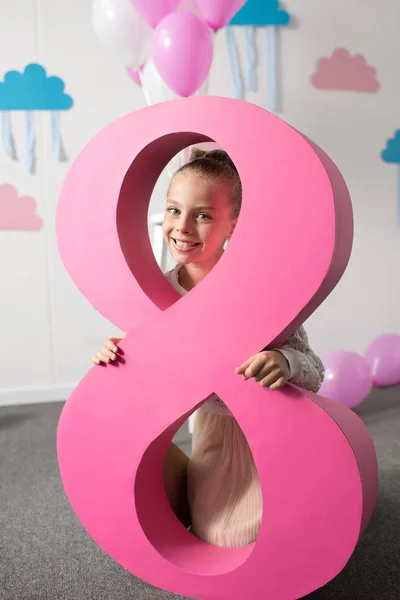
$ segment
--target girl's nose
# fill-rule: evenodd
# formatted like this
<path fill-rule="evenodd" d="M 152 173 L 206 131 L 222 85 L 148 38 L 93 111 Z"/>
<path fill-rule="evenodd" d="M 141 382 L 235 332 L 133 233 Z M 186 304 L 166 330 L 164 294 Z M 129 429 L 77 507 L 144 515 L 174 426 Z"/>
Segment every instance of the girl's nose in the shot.
<path fill-rule="evenodd" d="M 191 233 L 191 228 L 189 219 L 187 217 L 186 219 L 182 218 L 177 225 L 177 229 L 179 232 L 186 233 Z"/>

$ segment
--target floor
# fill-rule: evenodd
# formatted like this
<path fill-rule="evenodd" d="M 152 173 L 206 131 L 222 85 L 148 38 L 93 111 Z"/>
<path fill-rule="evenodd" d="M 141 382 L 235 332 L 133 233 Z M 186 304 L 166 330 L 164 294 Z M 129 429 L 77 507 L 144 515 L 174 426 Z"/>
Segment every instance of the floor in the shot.
<path fill-rule="evenodd" d="M 0 407 L 0 600 L 168 600 L 183 598 L 151 587 L 129 574 L 101 551 L 85 532 L 68 504 L 60 482 L 55 450 L 55 438 L 57 423 L 62 407 L 61 402 L 37 405 Z M 356 410 L 366 424 L 373 438 L 378 456 L 380 471 L 380 489 L 377 507 L 367 530 L 346 567 L 334 580 L 321 589 L 307 596 L 307 600 L 400 600 L 400 387 L 384 390 L 374 390 L 366 401 Z M 190 447 L 190 439 L 186 429 L 179 432 L 176 442 L 187 452 Z"/>

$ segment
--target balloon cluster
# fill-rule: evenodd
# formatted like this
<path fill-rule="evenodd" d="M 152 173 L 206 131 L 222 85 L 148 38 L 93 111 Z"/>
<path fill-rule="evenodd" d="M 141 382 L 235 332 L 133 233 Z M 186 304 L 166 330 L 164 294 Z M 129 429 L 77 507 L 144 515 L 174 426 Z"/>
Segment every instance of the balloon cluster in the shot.
<path fill-rule="evenodd" d="M 100 41 L 123 60 L 132 78 L 140 85 L 143 66 L 151 56 L 158 71 L 166 85 L 177 95 L 186 97 L 195 94 L 206 80 L 211 67 L 213 55 L 213 33 L 225 27 L 247 0 L 197 0 L 192 6 L 188 0 L 94 0 L 92 11 L 92 23 L 94 31 Z"/>
<path fill-rule="evenodd" d="M 400 383 L 400 335 L 394 334 L 384 334 L 374 339 L 367 348 L 364 356 L 351 352 L 331 352 L 322 357 L 325 369 L 325 379 L 318 394 L 330 399 L 339 402 L 348 408 L 352 408 L 360 404 L 367 396 L 373 387 L 387 387 Z"/>

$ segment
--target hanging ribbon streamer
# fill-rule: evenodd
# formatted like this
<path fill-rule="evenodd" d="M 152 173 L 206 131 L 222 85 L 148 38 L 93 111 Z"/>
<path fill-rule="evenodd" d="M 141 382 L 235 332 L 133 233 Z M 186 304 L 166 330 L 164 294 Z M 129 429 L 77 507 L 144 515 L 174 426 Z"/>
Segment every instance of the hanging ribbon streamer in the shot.
<path fill-rule="evenodd" d="M 150 106 L 154 103 L 151 100 L 146 84 L 144 80 L 143 73 L 141 69 L 140 68 L 137 72 L 145 98 L 146 102 L 148 106 Z"/>
<path fill-rule="evenodd" d="M 209 76 L 207 76 L 207 77 L 200 88 L 197 91 L 195 95 L 198 96 L 207 96 L 209 91 Z"/>
<path fill-rule="evenodd" d="M 248 87 L 251 92 L 256 92 L 256 61 L 255 38 L 255 27 L 251 26 L 245 26 L 245 39 L 246 49 L 247 63 Z"/>
<path fill-rule="evenodd" d="M 208 96 L 209 94 L 209 88 L 210 76 L 208 75 L 204 81 L 202 85 L 196 93 L 197 96 Z M 211 30 L 210 33 L 212 40 L 214 48 L 215 44 L 216 32 L 215 32 Z"/>
<path fill-rule="evenodd" d="M 141 83 L 142 90 L 144 94 L 147 105 L 151 106 L 160 102 L 165 102 L 169 100 L 168 93 L 167 94 L 168 89 L 151 58 L 151 63 L 147 64 L 145 73 L 141 70 L 138 71 L 139 78 Z M 173 176 L 179 167 L 181 166 L 179 162 L 179 157 L 173 157 L 166 167 L 168 178 L 171 182 Z"/>
<path fill-rule="evenodd" d="M 144 75 L 142 70 L 138 70 L 138 74 L 147 105 L 151 106 L 161 101 L 166 102 L 168 99 L 165 87 L 166 86 L 153 62 L 149 64 L 146 70 L 146 78 Z M 178 166 L 174 166 L 174 159 L 172 159 L 166 167 L 169 180 L 171 180 Z M 160 94 L 162 99 L 161 100 L 159 94 Z"/>
<path fill-rule="evenodd" d="M 239 58 L 233 29 L 230 25 L 225 28 L 226 33 L 226 37 L 228 49 L 231 72 L 233 78 L 234 92 L 234 97 L 237 99 L 243 99 L 243 88 L 241 75 L 240 71 Z"/>
<path fill-rule="evenodd" d="M 178 168 L 182 167 L 190 161 L 191 150 L 192 146 L 188 146 L 181 151 L 178 155 L 179 160 L 178 163 Z M 209 76 L 207 76 L 201 87 L 197 91 L 195 95 L 198 96 L 207 96 L 209 92 Z M 215 33 L 211 32 L 213 39 L 215 38 Z"/>
<path fill-rule="evenodd" d="M 26 114 L 26 163 L 27 171 L 31 174 L 33 174 L 35 169 L 35 140 L 34 119 L 34 115 L 33 111 L 27 111 Z"/>
<path fill-rule="evenodd" d="M 276 112 L 276 106 L 277 102 L 276 95 L 277 80 L 276 65 L 277 35 L 277 27 L 273 26 L 269 26 L 266 28 L 267 32 L 267 95 L 267 109 L 271 112 Z"/>
<path fill-rule="evenodd" d="M 8 111 L 2 111 L 2 139 L 3 147 L 5 151 L 10 158 L 14 160 L 16 159 L 16 153 L 13 141 L 11 130 L 11 119 L 10 115 Z"/>
<path fill-rule="evenodd" d="M 51 127 L 52 149 L 53 159 L 60 161 L 61 159 L 61 145 L 60 130 L 60 126 L 59 111 L 51 111 Z"/>
<path fill-rule="evenodd" d="M 397 168 L 397 180 L 398 178 L 397 185 L 397 197 L 398 195 L 397 202 L 397 223 L 400 230 L 400 165 L 398 165 Z"/>

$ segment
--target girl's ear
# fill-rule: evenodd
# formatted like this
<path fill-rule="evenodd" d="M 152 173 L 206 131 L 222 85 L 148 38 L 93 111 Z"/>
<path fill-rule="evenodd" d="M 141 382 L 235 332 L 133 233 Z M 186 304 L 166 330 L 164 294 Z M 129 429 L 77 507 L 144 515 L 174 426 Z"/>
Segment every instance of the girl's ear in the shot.
<path fill-rule="evenodd" d="M 231 228 L 228 238 L 229 240 L 233 234 L 234 231 L 237 223 L 238 218 L 237 220 L 236 218 L 232 224 Z"/>

